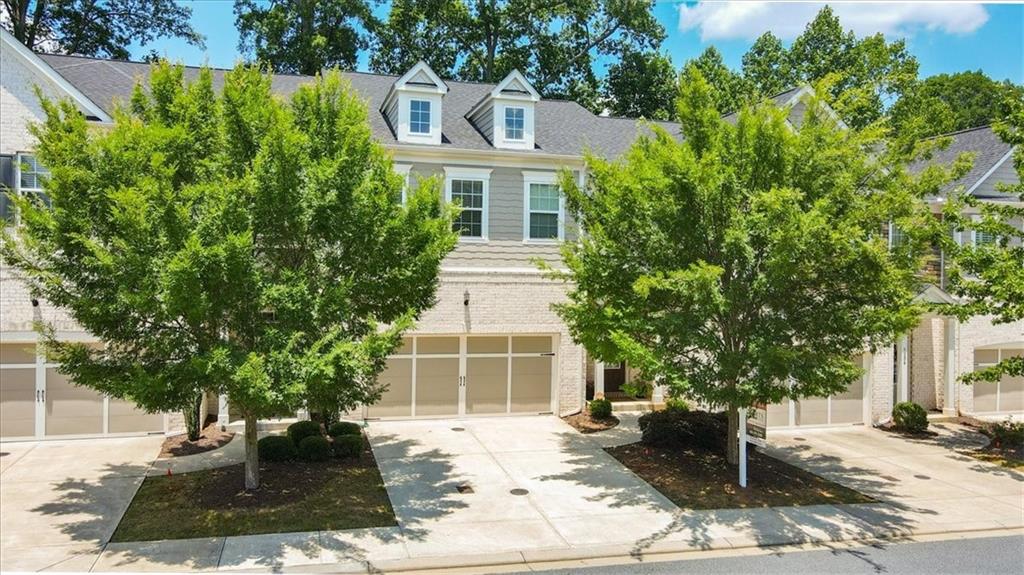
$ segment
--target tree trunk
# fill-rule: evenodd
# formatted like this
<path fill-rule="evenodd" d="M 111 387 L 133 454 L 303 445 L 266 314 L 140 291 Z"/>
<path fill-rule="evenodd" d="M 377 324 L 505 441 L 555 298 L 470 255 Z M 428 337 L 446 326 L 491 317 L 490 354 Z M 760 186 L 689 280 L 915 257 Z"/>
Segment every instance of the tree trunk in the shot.
<path fill-rule="evenodd" d="M 189 441 L 198 441 L 200 437 L 203 421 L 202 414 L 200 413 L 202 405 L 203 394 L 199 393 L 196 397 L 192 405 L 188 406 L 184 412 L 184 416 L 186 427 L 187 436 Z"/>
<path fill-rule="evenodd" d="M 739 444 L 738 440 L 739 420 L 739 412 L 737 407 L 733 406 L 729 406 L 728 411 L 728 425 L 726 449 L 727 462 L 732 465 L 739 465 Z"/>
<path fill-rule="evenodd" d="M 245 413 L 245 449 L 246 453 L 245 464 L 245 489 L 252 490 L 258 489 L 260 485 L 259 474 L 259 466 L 257 442 L 257 420 L 256 416 L 250 413 Z"/>

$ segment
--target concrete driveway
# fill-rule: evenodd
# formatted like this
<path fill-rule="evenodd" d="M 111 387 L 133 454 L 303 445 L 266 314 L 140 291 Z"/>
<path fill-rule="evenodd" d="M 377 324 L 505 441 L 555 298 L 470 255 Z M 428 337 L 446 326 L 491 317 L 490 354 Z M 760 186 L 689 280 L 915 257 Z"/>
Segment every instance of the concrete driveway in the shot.
<path fill-rule="evenodd" d="M 1024 474 L 975 459 L 964 453 L 966 449 L 987 444 L 987 438 L 963 426 L 940 422 L 929 427 L 939 435 L 930 439 L 912 439 L 870 428 L 858 427 L 776 432 L 769 432 L 772 455 L 826 478 L 850 487 L 879 500 L 878 504 L 837 506 L 845 512 L 878 525 L 889 525 L 895 530 L 912 530 L 917 533 L 956 530 L 1015 528 L 1024 526 Z"/>
<path fill-rule="evenodd" d="M 0 443 L 0 571 L 32 571 L 41 570 L 88 571 L 113 533 L 119 521 L 158 453 L 163 436 L 36 442 Z"/>
<path fill-rule="evenodd" d="M 621 530 L 630 524 L 642 525 L 647 533 L 671 521 L 677 507 L 602 450 L 596 441 L 582 435 L 554 416 L 534 416 L 454 420 L 372 422 L 367 431 L 411 556 L 443 555 L 463 550 L 487 553 L 519 549 L 561 548 L 609 541 L 609 532 Z"/>

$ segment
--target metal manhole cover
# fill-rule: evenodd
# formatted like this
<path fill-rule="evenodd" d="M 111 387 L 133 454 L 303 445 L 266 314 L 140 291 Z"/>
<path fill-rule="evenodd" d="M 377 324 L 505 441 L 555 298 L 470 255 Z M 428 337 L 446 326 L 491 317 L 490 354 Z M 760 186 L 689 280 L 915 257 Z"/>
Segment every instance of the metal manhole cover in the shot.
<path fill-rule="evenodd" d="M 526 489 L 522 488 L 515 488 L 511 490 L 510 489 L 510 493 L 518 496 L 526 495 L 530 492 Z"/>
<path fill-rule="evenodd" d="M 793 439 L 796 441 L 806 441 L 806 439 L 802 437 L 794 437 Z"/>
<path fill-rule="evenodd" d="M 472 486 L 468 484 L 461 484 L 456 486 L 457 491 L 461 494 L 470 494 L 474 493 Z"/>
<path fill-rule="evenodd" d="M 465 428 L 461 427 L 454 427 L 450 429 L 453 431 L 460 432 L 465 431 Z"/>
<path fill-rule="evenodd" d="M 920 479 L 925 480 L 929 480 L 932 478 L 931 477 L 926 475 L 920 474 L 915 474 L 914 477 Z"/>

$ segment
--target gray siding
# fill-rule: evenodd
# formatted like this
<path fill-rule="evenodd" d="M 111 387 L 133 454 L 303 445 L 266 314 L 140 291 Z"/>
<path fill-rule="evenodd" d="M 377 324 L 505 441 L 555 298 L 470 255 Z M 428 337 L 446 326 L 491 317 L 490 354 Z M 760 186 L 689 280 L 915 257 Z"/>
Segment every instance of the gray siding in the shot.
<path fill-rule="evenodd" d="M 493 104 L 488 104 L 474 115 L 471 119 L 472 123 L 485 137 L 489 142 L 493 142 L 493 131 L 494 126 L 493 121 Z"/>
<path fill-rule="evenodd" d="M 399 98 L 395 97 L 385 111 L 385 115 L 392 128 L 397 131 L 398 119 L 398 99 Z"/>
<path fill-rule="evenodd" d="M 1020 182 L 1014 168 L 1012 157 L 1005 161 L 987 178 L 978 185 L 972 193 L 975 196 L 982 198 L 998 198 L 1013 199 L 1013 197 L 998 189 L 997 183 L 1011 185 Z"/>

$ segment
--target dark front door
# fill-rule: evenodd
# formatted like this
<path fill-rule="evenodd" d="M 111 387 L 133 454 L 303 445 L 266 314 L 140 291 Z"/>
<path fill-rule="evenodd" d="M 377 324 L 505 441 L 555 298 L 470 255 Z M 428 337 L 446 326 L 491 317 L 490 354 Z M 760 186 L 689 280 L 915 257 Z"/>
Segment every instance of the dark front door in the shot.
<path fill-rule="evenodd" d="M 606 363 L 604 369 L 604 379 L 605 393 L 611 393 L 620 392 L 623 384 L 625 383 L 625 362 L 619 363 Z"/>

